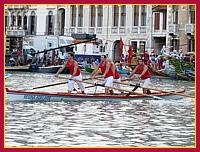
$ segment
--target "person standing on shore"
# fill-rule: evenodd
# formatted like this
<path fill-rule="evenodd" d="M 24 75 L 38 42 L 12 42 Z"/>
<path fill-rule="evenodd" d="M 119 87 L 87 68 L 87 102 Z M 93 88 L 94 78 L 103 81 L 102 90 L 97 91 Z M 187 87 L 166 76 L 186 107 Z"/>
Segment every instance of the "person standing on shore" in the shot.
<path fill-rule="evenodd" d="M 72 92 L 74 88 L 74 84 L 76 80 L 78 80 L 82 81 L 82 76 L 80 72 L 80 67 L 79 69 L 78 64 L 76 60 L 74 60 L 74 54 L 71 52 L 69 52 L 68 55 L 68 60 L 64 65 L 63 67 L 59 69 L 55 75 L 57 78 L 58 76 L 67 66 L 70 70 L 70 77 L 68 81 L 68 93 L 71 94 L 71 92 Z M 82 94 L 84 94 L 85 87 L 83 86 L 82 82 L 76 82 L 78 86 L 81 90 Z"/>

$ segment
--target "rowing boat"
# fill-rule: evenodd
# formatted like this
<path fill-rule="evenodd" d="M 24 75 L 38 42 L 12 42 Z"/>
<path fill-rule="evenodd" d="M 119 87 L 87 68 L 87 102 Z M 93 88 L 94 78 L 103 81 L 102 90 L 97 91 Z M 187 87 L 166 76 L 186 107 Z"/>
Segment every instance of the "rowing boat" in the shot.
<path fill-rule="evenodd" d="M 11 90 L 8 88 L 6 88 L 7 97 L 8 101 L 31 101 L 46 102 L 57 101 L 55 102 L 62 101 L 97 101 L 101 100 L 105 101 L 115 101 L 132 100 L 151 99 L 153 98 L 140 94 L 142 95 L 131 94 L 130 96 L 126 96 L 127 93 L 116 93 L 113 95 L 106 95 L 102 93 L 90 93 L 86 94 L 74 93 L 70 94 L 62 92 L 36 92 L 20 90 Z M 167 100 L 172 99 L 177 99 L 182 97 L 173 94 L 161 92 L 155 92 L 150 95 L 152 95 L 157 96 Z M 187 90 L 183 89 L 181 90 L 176 90 L 171 92 L 182 93 L 183 93 Z"/>

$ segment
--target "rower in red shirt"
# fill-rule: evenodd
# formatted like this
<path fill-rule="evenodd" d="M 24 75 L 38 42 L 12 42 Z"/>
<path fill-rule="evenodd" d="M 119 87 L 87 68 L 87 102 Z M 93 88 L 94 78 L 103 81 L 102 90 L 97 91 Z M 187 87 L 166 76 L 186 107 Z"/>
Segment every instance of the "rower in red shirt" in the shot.
<path fill-rule="evenodd" d="M 115 65 L 111 60 L 112 59 L 107 59 L 108 63 L 109 61 L 110 63 L 111 64 L 114 75 L 114 82 L 118 82 L 119 83 L 114 83 L 113 86 L 120 89 L 122 88 L 121 83 L 120 85 L 121 80 L 120 75 Z M 123 93 L 123 91 L 120 92 Z"/>
<path fill-rule="evenodd" d="M 78 80 L 82 81 L 82 76 L 80 72 L 80 67 L 79 69 L 78 64 L 76 60 L 74 60 L 74 54 L 71 52 L 69 52 L 68 55 L 68 60 L 64 65 L 63 67 L 58 70 L 55 76 L 58 77 L 58 76 L 67 66 L 70 70 L 70 79 L 68 81 L 68 92 L 69 94 L 73 91 L 74 87 L 74 85 L 75 81 L 73 80 Z M 82 82 L 76 82 L 78 86 L 81 90 L 82 94 L 84 94 L 85 87 L 83 86 Z"/>
<path fill-rule="evenodd" d="M 113 85 L 114 75 L 111 64 L 109 63 L 111 62 L 106 61 L 106 55 L 102 55 L 101 58 L 101 60 L 100 64 L 98 64 L 94 71 L 92 73 L 90 77 L 91 78 L 93 79 L 98 73 L 99 75 L 99 68 L 100 68 L 104 78 L 105 82 L 105 94 L 108 95 L 108 89 L 111 95 L 115 94 L 114 93 L 112 89 L 107 87 L 107 86 L 111 86 L 112 87 Z"/>
<path fill-rule="evenodd" d="M 140 74 L 138 77 L 139 78 L 143 79 L 142 80 L 142 84 L 141 87 L 147 87 L 149 85 L 150 81 L 150 73 L 148 69 L 147 65 L 145 65 L 143 59 L 139 59 L 138 62 L 138 64 L 132 72 L 129 77 L 130 79 L 132 75 L 133 76 L 136 72 Z M 143 88 L 143 93 L 148 94 L 150 94 L 151 93 L 149 89 L 147 89 Z M 136 86 L 133 91 L 137 89 L 139 86 L 137 83 Z"/>

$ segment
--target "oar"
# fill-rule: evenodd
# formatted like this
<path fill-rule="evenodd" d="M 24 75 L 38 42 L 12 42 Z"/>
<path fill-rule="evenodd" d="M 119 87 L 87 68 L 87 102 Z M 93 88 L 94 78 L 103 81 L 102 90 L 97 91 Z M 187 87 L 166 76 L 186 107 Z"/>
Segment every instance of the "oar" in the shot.
<path fill-rule="evenodd" d="M 163 92 L 164 92 L 177 95 L 188 97 L 193 98 L 194 98 L 196 97 L 185 94 L 175 92 L 163 90 L 157 89 L 156 88 L 144 87 L 139 86 L 139 87 L 147 89 L 152 90 Z M 115 82 L 114 80 L 114 83 L 126 85 L 133 86 L 137 86 L 133 84 L 131 84 L 120 82 Z M 99 80 L 104 80 L 102 79 L 96 78 Z"/>
<path fill-rule="evenodd" d="M 45 85 L 32 88 L 30 89 L 38 89 L 48 87 L 59 85 L 65 84 L 69 82 L 66 81 L 65 82 L 61 82 L 53 84 Z M 82 80 L 87 80 L 91 78 L 86 78 Z M 68 80 L 69 80 L 69 78 L 65 78 Z M 102 77 L 102 76 L 101 75 L 101 77 Z"/>
<path fill-rule="evenodd" d="M 124 89 L 114 87 L 110 86 L 105 86 L 108 88 L 109 88 L 122 91 L 129 92 L 131 93 L 140 95 L 153 98 L 158 99 L 164 99 L 156 96 L 155 96 L 147 94 L 140 93 L 131 91 Z M 79 80 L 75 80 L 75 81 L 89 84 L 95 85 L 97 85 L 91 82 L 88 82 Z M 62 76 L 58 76 L 58 78 L 67 79 L 67 78 Z"/>
<path fill-rule="evenodd" d="M 141 87 L 144 88 L 157 91 L 164 92 L 177 95 L 188 97 L 193 98 L 195 98 L 195 96 L 192 96 L 185 94 L 174 92 L 163 90 L 158 89 L 154 88 L 146 87 Z"/>
<path fill-rule="evenodd" d="M 65 81 L 66 82 L 61 82 L 53 84 L 45 85 L 37 87 L 32 88 L 32 89 L 36 89 L 48 87 L 53 86 L 64 84 L 68 83 Z"/>

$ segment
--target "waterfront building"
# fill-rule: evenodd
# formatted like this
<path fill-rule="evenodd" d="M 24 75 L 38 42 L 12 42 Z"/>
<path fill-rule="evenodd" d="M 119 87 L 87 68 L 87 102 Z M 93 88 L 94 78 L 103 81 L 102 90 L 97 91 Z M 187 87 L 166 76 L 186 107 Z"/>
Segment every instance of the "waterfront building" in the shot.
<path fill-rule="evenodd" d="M 33 45 L 34 37 L 39 36 L 64 36 L 70 36 L 75 33 L 80 34 L 95 34 L 104 48 L 101 52 L 107 54 L 113 59 L 119 59 L 120 53 L 127 54 L 130 44 L 135 52 L 143 53 L 146 49 L 149 53 L 154 49 L 155 54 L 159 54 L 163 46 L 170 51 L 182 49 L 184 53 L 195 51 L 195 5 L 126 5 L 118 5 L 5 5 L 6 51 L 7 56 L 15 47 L 22 47 L 23 44 Z M 120 37 L 123 42 L 123 53 L 120 49 Z"/>

